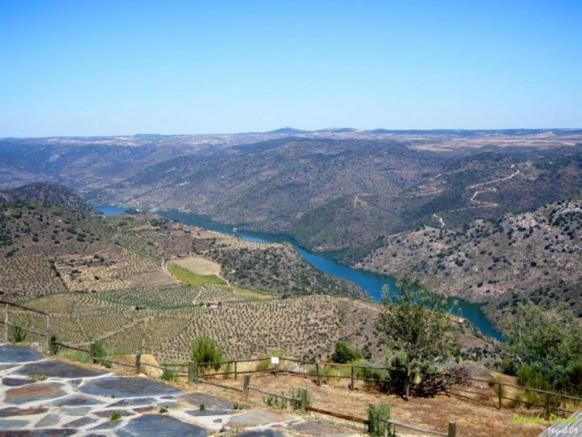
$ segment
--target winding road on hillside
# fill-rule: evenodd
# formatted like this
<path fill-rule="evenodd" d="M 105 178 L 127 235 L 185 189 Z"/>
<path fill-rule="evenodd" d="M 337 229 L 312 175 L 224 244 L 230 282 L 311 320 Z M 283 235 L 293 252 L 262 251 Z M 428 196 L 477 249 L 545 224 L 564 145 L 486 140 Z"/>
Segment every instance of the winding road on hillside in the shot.
<path fill-rule="evenodd" d="M 435 213 L 433 213 L 434 218 L 439 221 L 440 225 L 441 228 L 445 228 L 445 222 L 443 218 Z"/>
<path fill-rule="evenodd" d="M 495 202 L 483 201 L 477 200 L 476 198 L 479 194 L 491 192 L 497 192 L 497 188 L 493 187 L 489 188 L 486 188 L 482 190 L 476 190 L 470 199 L 470 201 L 478 206 L 483 207 L 496 207 L 499 205 Z M 507 181 L 512 179 L 516 176 L 520 174 L 520 170 L 516 169 L 511 175 L 501 178 L 468 186 L 469 187 L 465 188 L 470 190 L 488 185 Z M 515 168 L 515 164 L 511 164 L 511 168 Z"/>

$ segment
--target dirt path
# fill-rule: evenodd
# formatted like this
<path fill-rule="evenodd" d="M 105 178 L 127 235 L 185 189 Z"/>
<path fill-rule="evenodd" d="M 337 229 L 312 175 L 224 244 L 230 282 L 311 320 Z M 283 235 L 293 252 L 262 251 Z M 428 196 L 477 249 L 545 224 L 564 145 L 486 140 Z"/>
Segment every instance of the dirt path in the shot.
<path fill-rule="evenodd" d="M 443 218 L 435 213 L 433 213 L 434 218 L 438 220 L 441 228 L 445 228 L 445 222 Z"/>
<path fill-rule="evenodd" d="M 476 199 L 479 194 L 491 192 L 497 192 L 497 188 L 493 187 L 491 188 L 487 188 L 483 190 L 476 190 L 470 199 L 470 202 L 482 207 L 496 207 L 499 205 L 496 202 L 480 201 Z M 506 177 L 501 178 L 468 186 L 467 189 L 473 189 L 484 186 L 501 182 L 504 182 L 512 179 L 516 176 L 520 174 L 520 170 L 516 169 L 514 173 Z M 511 164 L 511 168 L 515 168 L 515 164 Z"/>

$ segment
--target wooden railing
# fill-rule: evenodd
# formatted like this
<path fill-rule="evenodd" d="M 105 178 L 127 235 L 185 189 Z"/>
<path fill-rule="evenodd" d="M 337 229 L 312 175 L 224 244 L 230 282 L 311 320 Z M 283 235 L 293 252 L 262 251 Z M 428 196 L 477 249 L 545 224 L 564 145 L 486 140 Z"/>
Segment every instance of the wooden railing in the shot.
<path fill-rule="evenodd" d="M 4 341 L 9 342 L 10 340 L 10 327 L 17 327 L 28 333 L 32 333 L 46 338 L 44 343 L 47 349 L 50 350 L 50 344 L 52 336 L 52 318 L 49 313 L 4 300 L 0 300 L 0 305 L 4 305 L 4 316 L 2 320 L 0 320 L 0 324 L 4 325 Z M 16 308 L 21 311 L 33 313 L 43 316 L 46 320 L 45 331 L 41 332 L 19 324 L 10 321 L 10 308 Z"/>
<path fill-rule="evenodd" d="M 238 379 L 239 375 L 249 375 L 259 373 L 283 373 L 294 376 L 311 378 L 319 386 L 324 378 L 339 379 L 349 379 L 349 389 L 354 391 L 357 380 L 369 383 L 391 383 L 390 378 L 369 377 L 374 374 L 388 373 L 397 369 L 389 367 L 379 367 L 323 362 L 310 362 L 289 358 L 280 358 L 280 363 L 287 362 L 306 369 L 291 369 L 280 364 L 271 366 L 271 357 L 224 361 L 212 363 L 179 362 L 160 366 L 142 362 L 140 352 L 135 353 L 135 362 L 130 364 L 97 355 L 96 343 L 90 343 L 87 349 L 78 346 L 57 341 L 52 331 L 52 319 L 49 313 L 0 299 L 0 304 L 5 306 L 4 316 L 0 323 L 4 325 L 4 341 L 10 341 L 9 326 L 18 326 L 25 331 L 44 337 L 47 350 L 55 355 L 59 349 L 68 349 L 87 354 L 89 361 L 96 364 L 115 365 L 133 369 L 138 375 L 145 366 L 163 371 L 171 370 L 174 377 L 187 377 L 189 382 L 201 382 L 239 391 L 242 390 L 208 379 L 221 376 Z M 543 408 L 545 420 L 549 418 L 552 412 L 572 414 L 576 411 L 560 407 L 563 403 L 582 403 L 582 397 L 525 387 L 503 382 L 467 376 L 456 377 L 448 373 L 435 373 L 430 376 L 443 378 L 444 384 L 443 389 L 450 394 L 467 394 L 482 395 L 482 392 L 471 390 L 458 382 L 482 382 L 496 388 L 496 407 L 502 409 L 504 399 L 527 405 Z M 45 331 L 43 332 L 16 324 L 10 320 L 10 308 L 41 315 L 45 318 Z M 543 403 L 509 397 L 504 395 L 505 387 L 540 395 L 544 399 Z M 324 371 L 331 367 L 349 368 L 349 375 L 337 374 L 328 375 Z M 241 369 L 240 364 L 266 362 L 264 368 L 249 370 Z M 394 421 L 393 426 L 406 426 Z M 217 371 L 225 366 L 230 370 Z M 208 373 L 209 368 L 215 370 Z"/>

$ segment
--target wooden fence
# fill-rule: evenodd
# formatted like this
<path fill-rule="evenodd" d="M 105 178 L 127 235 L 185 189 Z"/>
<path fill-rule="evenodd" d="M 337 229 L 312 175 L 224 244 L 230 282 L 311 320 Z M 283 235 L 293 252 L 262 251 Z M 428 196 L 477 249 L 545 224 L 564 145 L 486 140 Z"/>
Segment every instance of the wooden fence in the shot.
<path fill-rule="evenodd" d="M 397 369 L 389 367 L 379 367 L 323 362 L 308 362 L 290 358 L 280 358 L 280 362 L 287 362 L 308 368 L 308 370 L 293 370 L 280 365 L 276 365 L 267 369 L 236 372 L 236 363 L 251 362 L 270 362 L 270 357 L 260 359 L 248 360 L 235 360 L 213 363 L 204 363 L 204 367 L 228 365 L 234 364 L 234 370 L 222 372 L 202 373 L 205 378 L 222 376 L 227 377 L 234 376 L 236 380 L 237 374 L 269 373 L 276 374 L 281 373 L 301 377 L 311 378 L 320 387 L 324 378 L 335 379 L 349 379 L 348 389 L 355 390 L 357 380 L 368 383 L 391 383 L 390 378 L 370 377 L 376 372 L 384 372 L 388 373 Z M 429 375 L 430 377 L 442 379 L 442 389 L 451 394 L 461 393 L 479 395 L 483 393 L 462 387 L 464 382 L 478 382 L 485 383 L 495 390 L 497 399 L 495 405 L 499 409 L 503 408 L 503 401 L 507 400 L 531 406 L 543 408 L 544 412 L 544 418 L 548 420 L 552 412 L 571 414 L 576 411 L 559 407 L 563 403 L 569 403 L 582 404 L 582 398 L 574 396 L 497 381 L 467 376 L 461 376 L 457 377 L 448 373 L 437 372 Z M 543 403 L 527 400 L 514 398 L 504 395 L 505 388 L 511 388 L 524 392 L 535 393 L 544 399 Z M 349 374 L 345 375 L 339 374 L 329 375 L 323 371 L 329 367 L 349 368 Z M 198 376 L 198 370 L 202 365 L 191 364 L 195 366 L 194 372 Z"/>
<path fill-rule="evenodd" d="M 11 340 L 10 335 L 10 327 L 18 328 L 28 333 L 31 333 L 45 338 L 43 344 L 49 351 L 52 334 L 52 318 L 50 314 L 45 312 L 4 300 L 0 300 L 0 304 L 4 306 L 4 317 L 0 322 L 4 327 L 4 341 L 8 342 Z M 36 314 L 42 316 L 45 320 L 45 331 L 43 332 L 38 331 L 27 326 L 23 326 L 10 320 L 10 308 L 14 308 L 24 312 Z"/>
<path fill-rule="evenodd" d="M 355 390 L 357 380 L 373 384 L 390 383 L 390 372 L 397 369 L 389 367 L 380 367 L 322 362 L 310 362 L 289 358 L 279 358 L 279 364 L 271 365 L 271 357 L 224 361 L 212 363 L 200 363 L 188 362 L 165 364 L 160 366 L 142 362 L 140 353 L 136 351 L 134 363 L 130 364 L 113 360 L 103 356 L 98 356 L 96 343 L 90 343 L 87 349 L 57 341 L 52 331 L 52 321 L 49 313 L 6 301 L 0 300 L 5 307 L 4 319 L 0 321 L 4 326 L 4 340 L 9 342 L 9 327 L 18 325 L 10 321 L 9 309 L 14 308 L 23 311 L 37 314 L 45 318 L 46 330 L 42 332 L 22 326 L 19 328 L 45 338 L 44 344 L 48 352 L 55 354 L 61 349 L 67 349 L 87 354 L 89 362 L 108 366 L 115 365 L 133 369 L 138 375 L 144 367 L 154 368 L 163 372 L 170 371 L 173 376 L 187 378 L 189 382 L 201 382 L 239 391 L 239 389 L 212 381 L 207 378 L 225 377 L 237 379 L 241 375 L 248 375 L 259 373 L 285 374 L 312 379 L 319 386 L 324 378 L 349 379 L 349 390 Z M 529 388 L 502 382 L 466 376 L 456 377 L 448 373 L 435 373 L 430 376 L 442 378 L 443 384 L 442 389 L 451 394 L 459 393 L 481 395 L 482 393 L 462 387 L 462 383 L 469 381 L 486 383 L 496 388 L 497 401 L 495 406 L 501 410 L 504 399 L 542 408 L 547 421 L 552 412 L 572 414 L 576 411 L 559 407 L 563 404 L 572 403 L 577 405 L 582 402 L 582 398 L 538 389 Z M 535 393 L 544 399 L 543 403 L 504 396 L 506 386 L 524 392 Z M 330 374 L 326 372 L 331 368 L 349 368 L 349 374 Z M 252 370 L 244 369 L 243 363 L 265 363 Z M 282 362 L 292 363 L 296 369 L 285 366 L 280 366 Z M 394 421 L 393 426 L 407 426 Z M 226 371 L 218 371 L 224 367 Z M 209 368 L 215 370 L 208 373 Z"/>

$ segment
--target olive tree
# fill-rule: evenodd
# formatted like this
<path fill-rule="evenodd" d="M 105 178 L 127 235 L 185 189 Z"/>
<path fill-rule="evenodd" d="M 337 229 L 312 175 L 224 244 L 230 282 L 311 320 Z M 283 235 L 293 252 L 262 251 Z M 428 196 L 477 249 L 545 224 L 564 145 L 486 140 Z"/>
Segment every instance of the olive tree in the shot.
<path fill-rule="evenodd" d="M 446 312 L 446 297 L 442 294 L 431 291 L 417 280 L 408 276 L 403 276 L 397 279 L 397 285 L 399 292 L 395 297 L 391 296 L 386 286 L 383 291 L 383 307 L 377 321 L 377 328 L 380 338 L 380 343 L 389 347 L 393 354 L 391 366 L 397 367 L 395 374 L 401 378 L 401 387 L 402 393 L 407 400 L 410 395 L 410 386 L 432 370 L 443 365 L 452 356 L 455 349 L 454 332 L 454 322 L 451 315 Z"/>

